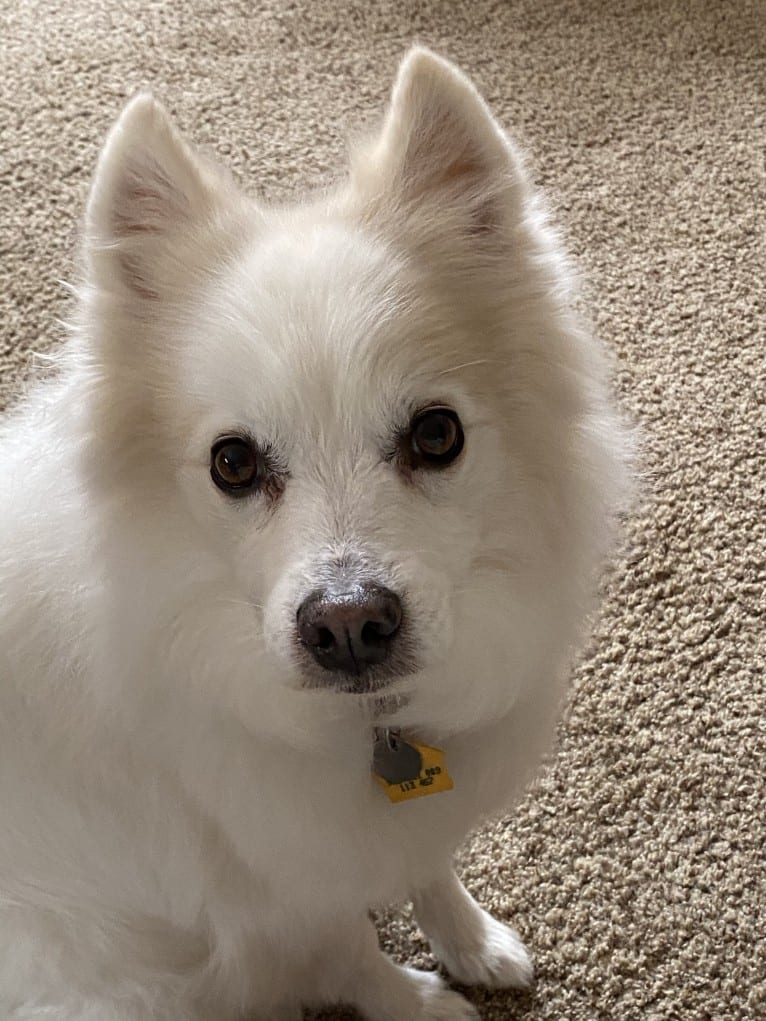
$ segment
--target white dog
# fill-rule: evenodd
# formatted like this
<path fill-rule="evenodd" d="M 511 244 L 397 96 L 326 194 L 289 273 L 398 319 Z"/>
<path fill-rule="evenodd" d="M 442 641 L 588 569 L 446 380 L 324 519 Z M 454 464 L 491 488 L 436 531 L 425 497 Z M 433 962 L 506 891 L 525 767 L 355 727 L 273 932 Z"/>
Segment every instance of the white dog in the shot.
<path fill-rule="evenodd" d="M 58 372 L 3 422 L 0 449 L 0 1015 L 4 1021 L 183 1021 L 300 1018 L 303 1006 L 347 1002 L 372 1021 L 475 1018 L 471 1005 L 434 975 L 396 966 L 379 951 L 368 909 L 409 898 L 438 959 L 458 982 L 499 987 L 527 984 L 532 965 L 518 937 L 475 904 L 450 868 L 453 849 L 474 826 L 517 796 L 551 736 L 570 652 L 581 631 L 624 477 L 620 426 L 605 394 L 598 349 L 570 310 L 569 271 L 529 185 L 519 154 L 463 74 L 430 52 L 416 48 L 404 59 L 381 131 L 353 152 L 349 178 L 332 192 L 287 209 L 260 206 L 183 141 L 158 103 L 145 94 L 130 102 L 105 143 L 89 201 L 76 322 Z"/>

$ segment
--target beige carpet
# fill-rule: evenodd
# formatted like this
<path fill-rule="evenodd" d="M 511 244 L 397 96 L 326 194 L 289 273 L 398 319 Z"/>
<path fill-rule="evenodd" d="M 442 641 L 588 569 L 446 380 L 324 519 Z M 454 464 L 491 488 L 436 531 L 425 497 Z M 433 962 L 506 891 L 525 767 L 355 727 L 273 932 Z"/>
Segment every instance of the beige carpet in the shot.
<path fill-rule="evenodd" d="M 471 993 L 488 1019 L 591 1021 L 766 1018 L 766 695 L 764 641 L 766 532 L 764 495 L 766 206 L 764 105 L 766 6 L 758 0 L 618 0 L 422 0 L 418 2 L 131 0 L 0 0 L 0 396 L 6 399 L 28 368 L 30 350 L 46 351 L 58 336 L 75 233 L 99 142 L 122 101 L 139 85 L 151 84 L 196 139 L 215 150 L 256 190 L 274 197 L 327 180 L 341 165 L 345 133 L 380 111 L 398 58 L 415 37 L 457 60 L 472 73 L 505 123 L 523 138 L 590 282 L 589 306 L 605 341 L 618 353 L 618 386 L 626 406 L 643 427 L 649 481 L 645 504 L 631 525 L 627 553 L 609 577 L 604 613 L 574 684 L 570 710 L 552 766 L 512 817 L 477 835 L 463 859 L 466 882 L 482 901 L 516 924 L 537 957 L 538 979 L 531 995 Z M 407 915 L 383 919 L 383 941 L 398 957 L 433 965 Z"/>

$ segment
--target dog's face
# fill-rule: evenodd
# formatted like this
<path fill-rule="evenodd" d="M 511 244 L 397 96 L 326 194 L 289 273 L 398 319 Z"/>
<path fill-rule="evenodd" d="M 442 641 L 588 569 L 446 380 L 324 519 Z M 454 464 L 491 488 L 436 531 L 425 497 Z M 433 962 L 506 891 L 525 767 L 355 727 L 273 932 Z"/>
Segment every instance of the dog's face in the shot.
<path fill-rule="evenodd" d="M 332 686 L 342 691 L 372 692 L 398 678 L 444 664 L 455 641 L 455 605 L 474 559 L 487 544 L 486 496 L 506 473 L 501 441 L 502 425 L 465 377 L 475 342 L 419 296 L 421 284 L 387 244 L 349 226 L 321 223 L 294 230 L 265 231 L 226 276 L 216 300 L 202 302 L 199 322 L 184 352 L 181 370 L 189 407 L 176 426 L 187 445 L 182 482 L 190 510 L 230 562 L 245 593 L 262 611 L 265 637 L 272 653 L 293 667 L 294 683 Z M 230 310 L 223 322 L 216 317 L 220 306 Z"/>
<path fill-rule="evenodd" d="M 370 697 L 379 710 L 384 690 L 399 714 L 453 728 L 501 711 L 524 676 L 538 665 L 542 628 L 557 627 L 556 608 L 573 564 L 569 544 L 583 545 L 570 517 L 578 463 L 567 464 L 580 397 L 571 382 L 579 368 L 555 300 L 561 272 L 542 244 L 534 248 L 533 210 L 516 156 L 471 85 L 449 65 L 428 54 L 414 53 L 401 69 L 383 131 L 355 157 L 349 181 L 331 196 L 292 210 L 262 209 L 184 145 L 157 104 L 144 96 L 134 101 L 117 125 L 103 154 L 88 213 L 92 317 L 101 321 L 101 362 L 112 471 L 136 478 L 134 487 L 161 487 L 177 528 L 222 568 L 232 605 L 248 608 L 233 633 L 219 635 L 224 655 L 253 657 L 275 688 Z"/>

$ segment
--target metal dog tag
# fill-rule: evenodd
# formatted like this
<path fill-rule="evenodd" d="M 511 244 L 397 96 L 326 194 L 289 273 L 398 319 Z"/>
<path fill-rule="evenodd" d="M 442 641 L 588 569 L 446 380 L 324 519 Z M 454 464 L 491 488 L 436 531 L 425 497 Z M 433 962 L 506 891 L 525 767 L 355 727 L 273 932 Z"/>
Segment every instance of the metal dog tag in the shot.
<path fill-rule="evenodd" d="M 373 774 L 386 791 L 390 800 L 395 803 L 430 794 L 452 789 L 453 783 L 444 764 L 444 752 L 428 746 L 402 740 L 400 732 L 393 730 L 377 730 L 375 736 L 373 755 Z"/>

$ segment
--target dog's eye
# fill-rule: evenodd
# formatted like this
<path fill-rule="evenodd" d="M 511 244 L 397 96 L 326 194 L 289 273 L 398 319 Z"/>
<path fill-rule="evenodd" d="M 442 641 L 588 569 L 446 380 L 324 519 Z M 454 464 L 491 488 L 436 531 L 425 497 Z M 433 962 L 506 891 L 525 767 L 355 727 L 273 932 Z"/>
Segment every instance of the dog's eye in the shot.
<path fill-rule="evenodd" d="M 229 436 L 218 439 L 211 449 L 211 476 L 214 482 L 221 490 L 237 495 L 243 495 L 254 487 L 259 482 L 260 459 L 257 451 L 251 442 L 241 437 Z"/>
<path fill-rule="evenodd" d="M 413 466 L 428 466 L 439 467 L 450 463 L 458 457 L 464 445 L 464 433 L 457 413 L 450 408 L 442 407 L 431 407 L 417 414 L 412 422 L 409 436 Z"/>

